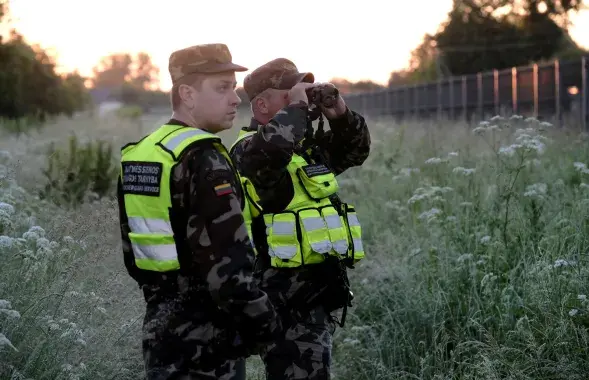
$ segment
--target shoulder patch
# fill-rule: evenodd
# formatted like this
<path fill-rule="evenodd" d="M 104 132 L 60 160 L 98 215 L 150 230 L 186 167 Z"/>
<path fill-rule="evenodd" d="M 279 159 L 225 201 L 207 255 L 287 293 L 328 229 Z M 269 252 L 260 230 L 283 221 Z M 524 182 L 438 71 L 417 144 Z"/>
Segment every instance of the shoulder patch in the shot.
<path fill-rule="evenodd" d="M 214 190 L 217 196 L 221 196 L 233 193 L 233 191 L 232 187 L 230 183 L 223 183 L 225 184 L 221 184 L 214 187 Z"/>
<path fill-rule="evenodd" d="M 326 165 L 322 164 L 310 164 L 312 165 L 303 166 L 302 169 L 309 178 L 312 177 L 322 175 L 329 174 L 332 172 L 331 171 Z"/>
<path fill-rule="evenodd" d="M 158 162 L 141 162 L 136 161 L 132 162 L 122 162 L 122 185 L 123 193 L 156 197 L 160 195 L 160 186 L 161 182 L 163 165 Z"/>

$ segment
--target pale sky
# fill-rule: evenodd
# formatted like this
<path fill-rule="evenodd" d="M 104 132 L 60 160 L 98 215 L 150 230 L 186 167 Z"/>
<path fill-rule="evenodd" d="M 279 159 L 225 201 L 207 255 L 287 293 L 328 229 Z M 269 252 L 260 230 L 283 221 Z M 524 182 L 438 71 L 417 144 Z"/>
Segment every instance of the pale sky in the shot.
<path fill-rule="evenodd" d="M 331 0 L 252 0 L 248 1 L 228 0 L 209 1 L 181 0 L 154 1 L 124 0 L 103 0 L 98 2 L 83 0 L 11 0 L 10 4 L 14 25 L 30 42 L 37 43 L 57 53 L 60 66 L 65 70 L 78 69 L 82 75 L 89 75 L 102 56 L 117 52 L 147 51 L 159 68 L 162 89 L 167 90 L 171 87 L 167 66 L 169 54 L 174 50 L 196 44 L 219 42 L 227 44 L 235 62 L 252 70 L 271 59 L 285 57 L 293 60 L 301 71 L 313 71 L 317 81 L 327 81 L 334 77 L 342 77 L 354 81 L 366 79 L 385 84 L 391 71 L 407 66 L 411 50 L 419 44 L 424 34 L 435 32 L 451 7 L 452 0 L 422 0 L 418 2 L 390 0 L 335 1 Z M 580 44 L 589 47 L 589 12 L 584 12 L 573 20 L 577 24 L 570 32 Z M 240 85 L 246 73 L 238 73 L 237 77 Z"/>

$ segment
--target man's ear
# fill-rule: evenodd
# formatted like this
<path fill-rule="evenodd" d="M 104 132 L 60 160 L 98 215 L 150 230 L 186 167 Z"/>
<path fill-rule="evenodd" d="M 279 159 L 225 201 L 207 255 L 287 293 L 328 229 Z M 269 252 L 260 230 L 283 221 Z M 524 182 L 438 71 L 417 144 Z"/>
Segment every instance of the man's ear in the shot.
<path fill-rule="evenodd" d="M 266 100 L 262 97 L 257 97 L 255 100 L 256 108 L 262 113 L 268 113 L 268 108 L 266 104 Z"/>
<path fill-rule="evenodd" d="M 194 91 L 190 86 L 183 84 L 181 84 L 178 89 L 178 93 L 183 102 L 190 108 L 194 108 Z"/>

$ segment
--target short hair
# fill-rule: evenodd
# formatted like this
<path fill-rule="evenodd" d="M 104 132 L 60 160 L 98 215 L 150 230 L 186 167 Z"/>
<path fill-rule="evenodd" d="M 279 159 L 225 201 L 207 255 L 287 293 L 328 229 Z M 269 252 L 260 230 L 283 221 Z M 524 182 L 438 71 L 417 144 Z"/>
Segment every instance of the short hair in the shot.
<path fill-rule="evenodd" d="M 206 77 L 205 74 L 198 73 L 194 73 L 185 76 L 176 81 L 173 85 L 170 93 L 172 109 L 175 111 L 182 102 L 182 100 L 179 94 L 179 87 L 183 84 L 195 87 L 198 90 L 200 90 L 203 82 Z"/>

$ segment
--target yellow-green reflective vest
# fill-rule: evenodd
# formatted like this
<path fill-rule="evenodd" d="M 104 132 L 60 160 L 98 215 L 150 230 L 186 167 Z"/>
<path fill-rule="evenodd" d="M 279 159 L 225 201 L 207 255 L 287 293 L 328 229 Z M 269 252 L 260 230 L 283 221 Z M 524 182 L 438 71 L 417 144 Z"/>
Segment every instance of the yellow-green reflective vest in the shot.
<path fill-rule="evenodd" d="M 212 140 L 216 148 L 231 162 L 230 158 L 219 137 L 211 133 L 195 128 L 172 125 L 164 125 L 138 142 L 125 145 L 121 150 L 121 175 L 125 207 L 130 231 L 129 236 L 137 267 L 142 270 L 162 272 L 174 271 L 180 268 L 179 258 L 173 234 L 169 212 L 172 206 L 170 188 L 172 170 L 187 147 L 202 140 Z"/>
<path fill-rule="evenodd" d="M 278 213 L 265 213 L 259 203 L 259 197 L 249 179 L 240 173 L 241 182 L 248 201 L 246 207 L 250 210 L 245 214 L 248 233 L 254 244 L 257 237 L 252 234 L 252 219 L 261 216 L 264 222 L 269 255 L 272 267 L 290 268 L 323 262 L 328 255 L 334 255 L 341 259 L 350 258 L 355 263 L 365 257 L 362 239 L 362 230 L 355 208 L 350 204 L 342 203 L 338 210 L 328 198 L 340 189 L 334 173 L 322 164 L 308 163 L 301 155 L 294 154 L 287 168 L 294 187 L 294 195 L 286 209 Z M 241 130 L 237 139 L 231 148 L 232 150 L 239 141 L 257 132 Z"/>

